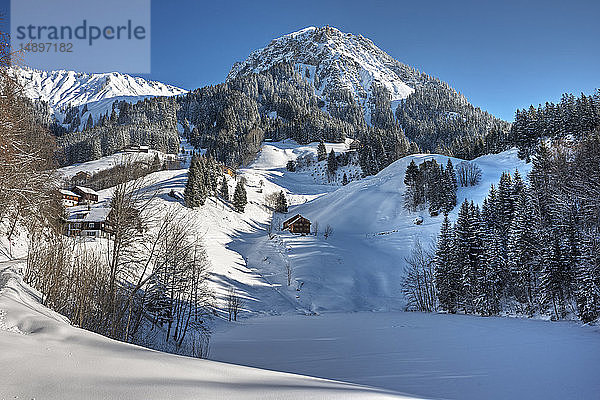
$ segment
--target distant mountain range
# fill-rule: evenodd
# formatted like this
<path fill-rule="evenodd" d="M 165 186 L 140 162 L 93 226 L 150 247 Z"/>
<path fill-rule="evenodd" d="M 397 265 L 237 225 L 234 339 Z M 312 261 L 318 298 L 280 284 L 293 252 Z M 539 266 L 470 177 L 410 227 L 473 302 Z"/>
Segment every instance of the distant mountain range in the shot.
<path fill-rule="evenodd" d="M 186 90 L 156 81 L 150 81 L 139 77 L 135 77 L 117 72 L 94 74 L 63 70 L 51 71 L 44 71 L 20 67 L 12 69 L 17 79 L 23 86 L 26 94 L 29 98 L 42 100 L 46 102 L 54 109 L 58 109 L 68 106 L 80 106 L 84 104 L 119 97 L 171 96 L 185 93 Z"/>
<path fill-rule="evenodd" d="M 17 67 L 12 69 L 15 77 L 23 87 L 25 95 L 33 100 L 39 100 L 47 103 L 50 112 L 59 122 L 63 121 L 65 111 L 70 107 L 81 107 L 87 104 L 88 112 L 80 116 L 82 128 L 90 113 L 96 121 L 98 116 L 111 109 L 112 103 L 117 100 L 123 100 L 133 103 L 148 97 L 179 95 L 188 92 L 183 89 L 156 81 L 152 81 L 117 72 L 93 74 L 64 70 L 46 71 Z"/>

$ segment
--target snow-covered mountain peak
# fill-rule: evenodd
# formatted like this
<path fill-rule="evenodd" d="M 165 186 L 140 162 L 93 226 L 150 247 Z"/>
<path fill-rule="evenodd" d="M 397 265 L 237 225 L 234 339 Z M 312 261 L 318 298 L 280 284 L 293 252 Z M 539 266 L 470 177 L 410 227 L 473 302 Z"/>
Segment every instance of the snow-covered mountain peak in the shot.
<path fill-rule="evenodd" d="M 64 70 L 46 71 L 17 67 L 12 70 L 16 78 L 23 85 L 26 97 L 46 101 L 53 110 L 57 111 L 69 105 L 74 106 L 80 106 L 87 103 L 92 103 L 114 98 L 141 98 L 149 96 L 171 96 L 185 93 L 186 90 L 159 82 L 146 80 L 140 77 L 135 77 L 117 72 L 93 74 Z"/>
<path fill-rule="evenodd" d="M 399 62 L 380 49 L 370 40 L 362 36 L 344 32 L 329 26 L 320 28 L 308 27 L 273 40 L 265 48 L 254 50 L 244 62 L 234 64 L 228 76 L 228 80 L 250 73 L 266 70 L 278 63 L 287 62 L 294 63 L 301 74 L 314 84 L 317 93 L 325 98 L 334 90 L 346 89 L 351 92 L 358 104 L 366 108 L 373 84 L 382 85 L 390 92 L 392 102 L 403 99 L 413 92 L 421 74 L 414 69 Z"/>

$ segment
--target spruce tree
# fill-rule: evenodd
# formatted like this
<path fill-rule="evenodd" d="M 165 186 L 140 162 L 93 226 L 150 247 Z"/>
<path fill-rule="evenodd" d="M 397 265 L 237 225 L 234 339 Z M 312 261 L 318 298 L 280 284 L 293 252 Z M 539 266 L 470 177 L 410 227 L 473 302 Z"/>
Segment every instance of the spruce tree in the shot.
<path fill-rule="evenodd" d="M 551 215 L 552 191 L 552 180 L 551 176 L 552 166 L 552 158 L 551 151 L 543 140 L 538 146 L 532 160 L 532 169 L 529 175 L 529 181 L 535 197 L 534 201 L 539 210 L 541 221 L 542 229 L 548 230 L 552 224 Z"/>
<path fill-rule="evenodd" d="M 557 320 L 563 317 L 566 313 L 566 295 L 565 291 L 566 271 L 568 267 L 566 258 L 564 241 L 558 236 L 554 234 L 550 246 L 545 255 L 544 266 L 541 278 L 542 300 L 543 304 L 553 315 L 553 319 Z"/>
<path fill-rule="evenodd" d="M 405 208 L 411 211 L 415 211 L 419 204 L 421 204 L 420 197 L 421 190 L 419 186 L 420 186 L 420 170 L 413 159 L 410 164 L 407 166 L 405 174 L 404 183 L 406 187 L 405 194 Z"/>
<path fill-rule="evenodd" d="M 198 185 L 199 173 L 198 158 L 195 154 L 192 159 L 188 173 L 188 178 L 184 192 L 184 199 L 186 206 L 191 208 L 195 207 L 200 206 L 200 197 Z"/>
<path fill-rule="evenodd" d="M 229 197 L 229 189 L 227 179 L 225 175 L 224 175 L 222 179 L 220 190 L 220 194 L 221 198 L 227 202 L 230 200 Z"/>
<path fill-rule="evenodd" d="M 318 161 L 322 161 L 326 159 L 327 157 L 327 153 L 325 145 L 323 141 L 320 141 L 318 146 L 317 149 L 317 157 Z"/>
<path fill-rule="evenodd" d="M 481 217 L 479 206 L 474 204 L 472 200 L 469 205 L 469 217 L 468 221 L 469 237 L 468 245 L 469 247 L 469 260 L 468 269 L 463 269 L 463 287 L 465 302 L 465 310 L 473 312 L 476 311 L 475 305 L 477 299 L 481 293 L 480 283 L 482 274 L 481 265 L 482 250 Z"/>
<path fill-rule="evenodd" d="M 428 166 L 425 171 L 425 197 L 429 204 L 429 211 L 432 216 L 438 215 L 440 210 L 444 207 L 444 195 L 445 197 L 443 179 L 444 172 L 442 166 L 437 164 L 436 160 L 431 160 L 428 164 Z"/>
<path fill-rule="evenodd" d="M 288 206 L 286 197 L 284 192 L 283 190 L 279 192 L 276 203 L 275 211 L 282 213 L 287 213 L 288 211 Z"/>
<path fill-rule="evenodd" d="M 328 156 L 327 163 L 328 171 L 330 175 L 334 175 L 337 170 L 338 166 L 338 165 L 335 153 L 333 149 L 332 149 Z"/>
<path fill-rule="evenodd" d="M 194 181 L 197 198 L 197 201 L 200 206 L 204 205 L 205 201 L 208 196 L 207 178 L 205 157 L 196 156 L 196 167 L 195 182 Z"/>
<path fill-rule="evenodd" d="M 455 268 L 457 272 L 459 285 L 458 296 L 458 303 L 461 304 L 466 312 L 472 299 L 471 293 L 473 289 L 471 275 L 471 220 L 469 204 L 466 199 L 461 205 L 456 222 L 454 226 L 454 239 L 453 248 Z"/>
<path fill-rule="evenodd" d="M 480 271 L 478 277 L 478 293 L 475 299 L 475 310 L 480 314 L 486 316 L 497 315 L 501 310 L 501 300 L 503 295 L 503 291 L 508 274 L 505 267 L 505 261 L 503 257 L 499 238 L 495 229 L 494 213 L 487 198 L 485 198 L 481 210 L 481 217 L 480 232 L 482 244 L 480 262 Z"/>
<path fill-rule="evenodd" d="M 434 261 L 435 269 L 435 282 L 438 300 L 442 309 L 452 313 L 456 313 L 459 291 L 460 275 L 452 252 L 454 239 L 451 225 L 447 215 L 443 221 L 438 239 Z"/>
<path fill-rule="evenodd" d="M 450 212 L 457 204 L 457 180 L 456 175 L 451 159 L 448 159 L 446 167 L 444 171 L 443 178 L 443 202 L 442 211 L 446 214 Z"/>
<path fill-rule="evenodd" d="M 155 172 L 161 170 L 162 164 L 159 156 L 158 153 L 156 153 L 153 159 L 151 166 L 151 170 Z"/>
<path fill-rule="evenodd" d="M 583 250 L 577 265 L 577 291 L 576 295 L 578 315 L 583 322 L 588 323 L 597 320 L 600 316 L 600 267 L 598 264 L 598 254 L 600 254 L 600 244 L 599 240 L 600 236 L 596 230 L 583 235 L 582 246 Z"/>
<path fill-rule="evenodd" d="M 236 211 L 240 212 L 240 213 L 244 212 L 245 207 L 247 203 L 247 196 L 244 184 L 240 179 L 236 185 L 234 192 L 233 199 L 233 205 Z"/>
<path fill-rule="evenodd" d="M 511 273 L 512 278 L 511 282 L 512 286 L 512 291 L 518 301 L 525 305 L 528 313 L 533 314 L 537 307 L 537 299 L 539 275 L 541 251 L 539 244 L 539 224 L 535 215 L 528 191 L 524 190 L 519 195 L 515 207 L 515 213 L 508 236 L 508 263 Z"/>
<path fill-rule="evenodd" d="M 502 243 L 503 254 L 506 255 L 508 242 L 508 234 L 513 216 L 514 208 L 514 200 L 512 180 L 510 174 L 503 172 L 498 186 L 496 216 L 498 219 L 498 224 L 499 232 Z"/>

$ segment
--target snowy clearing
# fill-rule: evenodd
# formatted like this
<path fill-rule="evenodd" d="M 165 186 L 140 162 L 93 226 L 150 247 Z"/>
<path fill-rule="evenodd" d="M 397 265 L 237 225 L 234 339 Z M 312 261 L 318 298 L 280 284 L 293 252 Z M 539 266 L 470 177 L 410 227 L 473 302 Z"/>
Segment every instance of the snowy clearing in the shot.
<path fill-rule="evenodd" d="M 583 327 L 576 323 L 506 318 L 485 318 L 473 316 L 414 313 L 364 313 L 324 314 L 320 316 L 288 316 L 252 318 L 213 335 L 210 359 L 257 367 L 345 381 L 394 390 L 420 397 L 454 399 L 595 399 L 600 392 L 600 329 L 596 327 Z"/>

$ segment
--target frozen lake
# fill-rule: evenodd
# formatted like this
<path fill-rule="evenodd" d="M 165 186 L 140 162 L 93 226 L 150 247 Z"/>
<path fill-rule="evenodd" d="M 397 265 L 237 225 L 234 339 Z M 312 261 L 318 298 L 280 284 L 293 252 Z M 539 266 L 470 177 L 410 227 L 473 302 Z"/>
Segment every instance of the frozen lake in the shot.
<path fill-rule="evenodd" d="M 600 329 L 569 322 L 554 322 L 508 318 L 486 318 L 471 316 L 412 313 L 372 313 L 367 312 L 307 316 L 297 315 L 257 318 L 242 321 L 236 326 L 213 334 L 210 359 L 280 371 L 290 372 L 374 386 L 421 397 L 455 399 L 597 399 L 600 392 Z"/>

